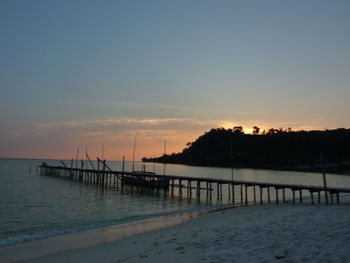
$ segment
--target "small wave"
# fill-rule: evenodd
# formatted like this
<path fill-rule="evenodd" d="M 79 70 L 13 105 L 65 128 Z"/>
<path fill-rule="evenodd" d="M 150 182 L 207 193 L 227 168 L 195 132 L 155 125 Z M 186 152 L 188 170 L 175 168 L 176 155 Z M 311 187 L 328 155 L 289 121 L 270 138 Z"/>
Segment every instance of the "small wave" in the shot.
<path fill-rule="evenodd" d="M 131 215 L 121 219 L 111 221 L 107 221 L 101 222 L 97 224 L 93 224 L 72 228 L 62 230 L 42 231 L 36 233 L 28 234 L 24 234 L 0 239 L 0 247 L 3 246 L 11 245 L 28 241 L 45 238 L 52 237 L 60 235 L 65 234 L 94 229 L 110 226 L 122 224 L 146 219 L 153 218 L 160 216 L 165 216 L 177 213 L 181 213 L 191 211 L 190 209 L 184 209 L 182 210 L 178 210 L 169 212 L 159 213 L 152 213 L 140 215 Z"/>
<path fill-rule="evenodd" d="M 87 230 L 95 228 L 102 227 L 97 225 L 94 226 L 90 225 L 91 226 L 73 228 L 69 229 L 62 230 L 44 231 L 39 232 L 31 234 L 26 234 L 0 239 L 0 246 L 12 245 L 18 243 L 34 240 L 44 238 L 53 237 L 58 235 L 70 233 Z"/>

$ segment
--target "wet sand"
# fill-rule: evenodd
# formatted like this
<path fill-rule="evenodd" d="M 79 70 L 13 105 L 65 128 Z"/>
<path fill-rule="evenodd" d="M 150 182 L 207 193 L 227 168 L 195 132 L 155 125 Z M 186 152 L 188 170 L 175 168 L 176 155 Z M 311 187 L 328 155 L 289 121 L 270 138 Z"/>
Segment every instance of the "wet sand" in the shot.
<path fill-rule="evenodd" d="M 199 216 L 195 216 L 181 224 L 127 237 L 116 241 L 95 242 L 93 246 L 83 248 L 63 250 L 22 262 L 177 262 L 350 262 L 350 226 L 350 205 L 335 205 L 329 206 L 319 205 L 286 205 L 269 205 L 242 207 L 209 213 Z"/>
<path fill-rule="evenodd" d="M 9 246 L 0 247 L 0 258 L 2 263 L 17 261 L 40 257 L 45 255 L 62 251 L 98 246 L 138 234 L 176 225 L 207 212 L 208 211 L 195 211 L 193 212 L 181 213 L 142 220 L 129 223 L 116 225 L 108 227 L 66 234 L 53 237 L 35 240 L 21 243 Z"/>

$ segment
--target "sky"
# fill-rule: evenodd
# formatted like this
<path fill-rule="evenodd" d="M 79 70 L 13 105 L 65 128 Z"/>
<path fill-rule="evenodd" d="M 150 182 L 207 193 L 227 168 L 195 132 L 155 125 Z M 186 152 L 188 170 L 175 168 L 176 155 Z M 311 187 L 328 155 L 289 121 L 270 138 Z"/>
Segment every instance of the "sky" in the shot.
<path fill-rule="evenodd" d="M 293 1 L 208 1 L 204 0 L 168 1 L 150 1 L 30 0 L 0 0 L 0 157 L 19 158 L 50 158 L 71 159 L 79 148 L 82 154 L 87 146 L 90 156 L 100 156 L 104 144 L 104 157 L 110 160 L 131 159 L 134 141 L 136 137 L 136 159 L 163 155 L 163 141 L 167 142 L 166 153 L 179 152 L 191 141 L 212 128 L 243 126 L 248 133 L 255 124 L 261 128 L 328 129 L 350 126 L 350 1 L 297 0 Z"/>

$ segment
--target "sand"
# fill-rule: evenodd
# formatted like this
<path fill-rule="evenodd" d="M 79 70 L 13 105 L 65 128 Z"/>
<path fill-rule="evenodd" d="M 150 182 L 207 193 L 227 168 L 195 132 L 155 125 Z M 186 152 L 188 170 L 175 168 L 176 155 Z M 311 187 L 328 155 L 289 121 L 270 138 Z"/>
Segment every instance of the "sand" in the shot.
<path fill-rule="evenodd" d="M 350 205 L 319 206 L 315 205 L 261 205 L 235 208 L 202 215 L 189 220 L 178 225 L 128 237 L 115 241 L 83 248 L 66 250 L 31 259 L 23 262 L 168 262 L 305 262 L 350 262 Z"/>

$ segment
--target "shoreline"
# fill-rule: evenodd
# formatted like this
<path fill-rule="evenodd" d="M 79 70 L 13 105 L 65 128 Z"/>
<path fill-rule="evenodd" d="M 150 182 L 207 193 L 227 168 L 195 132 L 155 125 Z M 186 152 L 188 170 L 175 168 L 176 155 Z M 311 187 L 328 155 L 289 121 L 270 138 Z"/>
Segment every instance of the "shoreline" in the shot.
<path fill-rule="evenodd" d="M 179 224 L 131 236 L 108 243 L 101 243 L 94 246 L 77 249 L 65 250 L 21 262 L 33 263 L 52 262 L 127 262 L 206 262 L 348 262 L 350 258 L 350 245 L 347 241 L 350 237 L 350 230 L 347 225 L 350 220 L 350 205 L 335 205 L 331 206 L 319 205 L 281 205 L 242 206 L 234 209 L 223 209 L 194 217 Z"/>
<path fill-rule="evenodd" d="M 62 251 L 80 249 L 102 245 L 126 238 L 132 236 L 144 233 L 174 226 L 204 214 L 211 213 L 231 208 L 234 206 L 232 205 L 222 205 L 222 206 L 206 209 L 183 212 L 160 216 L 114 225 L 92 229 L 63 234 L 55 236 L 36 239 L 28 241 L 7 245 L 0 247 L 1 262 L 14 262 L 33 259 L 54 253 L 58 253 Z"/>

